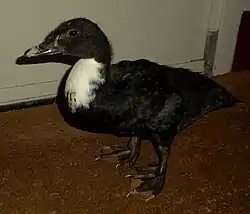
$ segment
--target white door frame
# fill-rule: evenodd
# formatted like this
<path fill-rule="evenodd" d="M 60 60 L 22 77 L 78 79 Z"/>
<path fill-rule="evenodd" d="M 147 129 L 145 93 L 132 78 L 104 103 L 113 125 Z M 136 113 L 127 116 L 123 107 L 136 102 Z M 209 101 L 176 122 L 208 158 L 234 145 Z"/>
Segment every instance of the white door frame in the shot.
<path fill-rule="evenodd" d="M 242 14 L 244 10 L 250 10 L 250 0 L 211 0 L 211 13 L 209 27 L 212 30 L 218 30 L 218 36 L 217 45 L 214 62 L 213 67 L 213 72 L 212 70 L 214 76 L 224 74 L 230 72 L 233 60 L 234 53 L 235 47 L 237 40 L 237 36 Z"/>

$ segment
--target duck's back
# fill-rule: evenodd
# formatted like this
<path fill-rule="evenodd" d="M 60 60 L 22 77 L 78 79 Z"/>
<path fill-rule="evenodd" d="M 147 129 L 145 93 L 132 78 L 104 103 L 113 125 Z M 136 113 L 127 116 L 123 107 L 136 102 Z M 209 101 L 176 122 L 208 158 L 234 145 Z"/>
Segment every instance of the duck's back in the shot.
<path fill-rule="evenodd" d="M 167 84 L 175 90 L 182 94 L 184 101 L 189 108 L 199 109 L 200 109 L 204 112 L 214 111 L 215 109 L 230 107 L 241 101 L 236 98 L 223 87 L 213 80 L 198 73 L 190 71 L 189 69 L 179 68 L 174 68 L 162 66 L 166 68 L 167 74 Z"/>
<path fill-rule="evenodd" d="M 141 59 L 133 61 L 126 60 L 120 61 L 120 62 L 111 66 L 111 72 L 113 80 L 122 85 L 131 82 L 134 77 L 133 73 L 138 71 L 144 70 L 142 77 L 142 81 L 144 79 L 153 77 L 152 81 L 146 81 L 148 84 L 148 88 L 152 87 L 152 84 L 156 84 L 154 80 L 157 80 L 157 84 L 161 84 L 169 92 L 171 91 L 178 94 L 182 97 L 184 105 L 186 109 L 185 115 L 187 120 L 196 118 L 206 113 L 222 108 L 230 107 L 241 101 L 236 98 L 223 87 L 213 80 L 198 73 L 190 71 L 189 69 L 181 68 L 176 68 L 158 64 L 145 59 Z M 150 73 L 152 72 L 156 73 L 153 75 Z"/>

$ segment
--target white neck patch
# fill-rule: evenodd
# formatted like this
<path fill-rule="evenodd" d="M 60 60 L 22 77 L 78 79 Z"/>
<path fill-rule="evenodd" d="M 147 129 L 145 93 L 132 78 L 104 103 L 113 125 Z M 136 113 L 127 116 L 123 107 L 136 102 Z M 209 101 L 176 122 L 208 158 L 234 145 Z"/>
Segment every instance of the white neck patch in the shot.
<path fill-rule="evenodd" d="M 105 81 L 104 77 L 101 74 L 101 68 L 102 70 L 104 66 L 103 64 L 98 62 L 93 58 L 89 59 L 80 59 L 74 66 L 70 72 L 66 82 L 65 91 L 65 95 L 68 96 L 68 100 L 69 108 L 70 106 L 72 112 L 75 112 L 77 108 L 89 108 L 89 104 L 94 100 L 95 96 L 95 94 L 93 90 L 97 88 L 99 85 Z"/>

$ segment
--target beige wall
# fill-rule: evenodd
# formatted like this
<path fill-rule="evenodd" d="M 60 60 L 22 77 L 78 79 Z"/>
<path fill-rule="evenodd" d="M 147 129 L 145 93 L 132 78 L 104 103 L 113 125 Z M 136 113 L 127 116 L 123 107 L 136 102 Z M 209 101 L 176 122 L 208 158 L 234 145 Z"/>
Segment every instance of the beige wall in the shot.
<path fill-rule="evenodd" d="M 0 55 L 1 59 L 0 70 L 0 105 L 10 102 L 15 102 L 21 99 L 34 99 L 40 96 L 54 96 L 59 81 L 67 67 L 64 65 L 54 64 L 23 66 L 19 66 L 15 65 L 15 59 L 20 55 L 29 47 L 41 41 L 48 32 L 63 20 L 78 16 L 84 16 L 98 23 L 108 36 L 113 45 L 115 54 L 114 61 L 126 59 L 146 58 L 167 64 L 183 62 L 189 60 L 198 59 L 203 57 L 203 53 L 209 13 L 210 0 L 125 0 L 75 0 L 69 1 L 63 0 L 59 1 L 43 0 L 24 0 L 20 1 L 8 0 L 2 0 L 0 10 L 1 37 L 0 44 Z M 202 62 L 195 65 L 197 69 L 201 69 Z"/>

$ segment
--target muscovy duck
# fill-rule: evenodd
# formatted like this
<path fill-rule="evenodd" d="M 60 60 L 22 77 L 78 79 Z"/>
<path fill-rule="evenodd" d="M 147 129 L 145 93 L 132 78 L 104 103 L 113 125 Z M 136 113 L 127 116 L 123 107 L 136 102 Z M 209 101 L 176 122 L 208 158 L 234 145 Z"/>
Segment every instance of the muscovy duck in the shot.
<path fill-rule="evenodd" d="M 101 133 L 112 134 L 116 136 L 130 136 L 130 145 L 125 149 L 118 146 L 110 147 L 103 147 L 103 153 L 100 158 L 118 157 L 120 161 L 125 159 L 132 167 L 135 163 L 140 151 L 141 140 L 151 141 L 158 156 L 158 164 L 145 170 L 137 169 L 136 173 L 125 176 L 139 181 L 130 194 L 138 194 L 144 196 L 149 200 L 158 195 L 162 190 L 164 186 L 168 160 L 173 139 L 183 129 L 207 113 L 222 108 L 230 107 L 241 101 L 236 98 L 225 89 L 214 81 L 202 75 L 183 68 L 175 68 L 153 62 L 146 59 L 130 60 L 123 60 L 115 64 L 111 64 L 112 56 L 112 50 L 111 45 L 106 35 L 97 24 L 86 18 L 75 18 L 63 22 L 47 35 L 43 42 L 25 51 L 23 58 L 29 58 L 58 55 L 75 57 L 77 61 L 69 72 L 66 80 L 64 98 L 61 104 L 65 104 L 61 111 L 66 121 L 71 125 L 77 128 L 94 133 Z"/>

